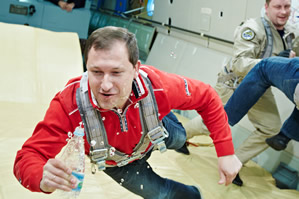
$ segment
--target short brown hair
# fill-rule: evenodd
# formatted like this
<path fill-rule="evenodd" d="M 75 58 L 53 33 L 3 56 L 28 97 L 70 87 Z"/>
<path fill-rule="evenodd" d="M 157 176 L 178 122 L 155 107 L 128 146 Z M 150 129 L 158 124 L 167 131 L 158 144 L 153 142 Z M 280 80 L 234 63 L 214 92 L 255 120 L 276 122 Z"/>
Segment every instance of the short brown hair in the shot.
<path fill-rule="evenodd" d="M 89 37 L 86 42 L 86 44 L 84 52 L 84 59 L 86 64 L 88 59 L 88 54 L 92 47 L 94 47 L 96 51 L 97 50 L 109 50 L 114 42 L 117 41 L 121 41 L 125 43 L 127 48 L 129 57 L 128 56 L 130 63 L 132 63 L 134 67 L 138 61 L 139 57 L 139 52 L 135 35 L 124 28 L 111 26 L 105 26 L 107 27 L 100 28 L 94 31 Z"/>

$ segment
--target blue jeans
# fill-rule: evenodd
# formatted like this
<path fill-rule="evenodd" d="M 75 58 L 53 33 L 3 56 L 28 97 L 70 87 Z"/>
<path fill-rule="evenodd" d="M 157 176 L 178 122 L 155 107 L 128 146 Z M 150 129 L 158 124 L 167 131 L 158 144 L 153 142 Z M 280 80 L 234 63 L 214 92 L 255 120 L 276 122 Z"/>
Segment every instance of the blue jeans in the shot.
<path fill-rule="evenodd" d="M 122 167 L 108 167 L 104 172 L 111 177 L 117 182 L 124 187 L 130 191 L 144 198 L 149 199 L 180 199 L 184 198 L 193 199 L 200 199 L 201 197 L 198 189 L 194 186 L 185 185 L 181 183 L 165 178 L 163 178 L 155 173 L 150 166 L 147 161 L 151 154 L 151 151 L 143 158 L 135 161 Z M 172 149 L 177 149 L 182 147 L 186 141 L 186 134 L 185 130 L 174 114 L 171 112 L 166 116 L 162 120 L 164 126 L 169 133 L 169 137 L 165 141 L 167 148 Z"/>
<path fill-rule="evenodd" d="M 232 126 L 239 122 L 243 117 L 249 110 L 258 100 L 270 86 L 274 86 L 283 92 L 288 98 L 291 101 L 295 104 L 293 97 L 294 93 L 296 87 L 299 82 L 299 58 L 293 58 L 273 57 L 269 57 L 271 58 L 264 59 L 260 62 L 248 73 L 227 103 L 224 107 L 229 119 L 229 124 Z M 295 107 L 292 113 L 284 123 L 280 131 L 289 138 L 299 141 L 299 135 L 298 131 L 299 127 L 299 112 Z"/>

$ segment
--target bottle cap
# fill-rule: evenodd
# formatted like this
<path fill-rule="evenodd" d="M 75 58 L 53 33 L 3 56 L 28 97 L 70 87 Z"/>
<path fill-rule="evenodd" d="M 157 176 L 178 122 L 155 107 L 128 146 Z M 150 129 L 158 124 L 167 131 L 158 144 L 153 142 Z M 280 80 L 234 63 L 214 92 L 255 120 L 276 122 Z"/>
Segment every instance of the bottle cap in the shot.
<path fill-rule="evenodd" d="M 80 127 L 76 127 L 74 134 L 74 135 L 78 136 L 82 136 L 83 138 L 84 134 L 84 129 Z"/>

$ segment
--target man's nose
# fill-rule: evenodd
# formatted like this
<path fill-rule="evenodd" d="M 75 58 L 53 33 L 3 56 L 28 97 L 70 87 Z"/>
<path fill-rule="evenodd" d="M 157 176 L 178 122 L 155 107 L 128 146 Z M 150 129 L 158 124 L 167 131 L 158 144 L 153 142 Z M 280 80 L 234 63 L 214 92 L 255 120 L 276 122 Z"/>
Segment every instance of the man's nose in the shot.
<path fill-rule="evenodd" d="M 105 74 L 102 80 L 101 84 L 101 88 L 102 90 L 107 92 L 108 91 L 113 87 L 113 82 L 112 84 L 111 77 L 107 74 Z"/>

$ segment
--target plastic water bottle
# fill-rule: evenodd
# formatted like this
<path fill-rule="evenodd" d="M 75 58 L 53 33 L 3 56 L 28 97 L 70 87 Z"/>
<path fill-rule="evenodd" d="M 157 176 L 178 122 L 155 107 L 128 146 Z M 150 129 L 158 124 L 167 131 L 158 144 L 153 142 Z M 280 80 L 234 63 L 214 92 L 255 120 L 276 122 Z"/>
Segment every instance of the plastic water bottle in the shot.
<path fill-rule="evenodd" d="M 58 194 L 62 197 L 60 198 L 70 199 L 77 198 L 79 195 L 81 191 L 83 183 L 84 178 L 85 164 L 85 159 L 84 138 L 83 140 L 84 133 L 84 129 L 80 126 L 76 128 L 74 132 L 74 136 L 70 139 L 64 149 L 60 158 L 59 159 L 63 161 L 68 167 L 72 168 L 72 175 L 77 178 L 77 187 L 68 192 L 64 191 L 59 191 L 62 193 Z"/>

